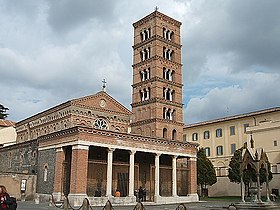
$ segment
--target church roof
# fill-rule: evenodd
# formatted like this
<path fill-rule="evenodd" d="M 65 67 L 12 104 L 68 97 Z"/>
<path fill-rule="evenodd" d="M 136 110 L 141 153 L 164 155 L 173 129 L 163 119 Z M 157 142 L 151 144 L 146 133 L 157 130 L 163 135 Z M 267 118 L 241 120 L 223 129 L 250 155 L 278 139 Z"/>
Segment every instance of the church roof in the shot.
<path fill-rule="evenodd" d="M 116 100 L 106 92 L 104 91 L 100 91 L 95 94 L 79 98 L 71 100 L 71 104 L 75 106 L 88 107 L 98 107 L 104 111 L 108 110 L 111 111 L 124 114 L 128 114 L 129 115 L 133 113 Z"/>
<path fill-rule="evenodd" d="M 247 117 L 251 117 L 252 116 L 264 114 L 273 112 L 280 111 L 280 107 L 276 107 L 272 108 L 256 111 L 242 114 L 230 116 L 228 117 L 222 118 L 206 121 L 191 124 L 187 124 L 183 127 L 185 128 L 189 128 L 204 125 L 216 123 L 227 121 L 243 118 Z"/>
<path fill-rule="evenodd" d="M 15 127 L 15 122 L 8 120 L 0 119 L 0 127 Z"/>
<path fill-rule="evenodd" d="M 79 98 L 73 99 L 70 100 L 52 107 L 20 121 L 15 124 L 19 125 L 46 115 L 51 113 L 56 112 L 67 107 L 74 106 L 78 106 L 86 108 L 93 108 L 94 106 L 98 107 L 102 111 L 111 111 L 116 112 L 122 114 L 126 114 L 128 115 L 133 113 L 106 92 L 105 91 L 101 91 L 94 94 L 90 95 Z M 102 98 L 106 101 L 108 105 L 104 108 L 100 107 L 100 100 L 98 100 Z"/>

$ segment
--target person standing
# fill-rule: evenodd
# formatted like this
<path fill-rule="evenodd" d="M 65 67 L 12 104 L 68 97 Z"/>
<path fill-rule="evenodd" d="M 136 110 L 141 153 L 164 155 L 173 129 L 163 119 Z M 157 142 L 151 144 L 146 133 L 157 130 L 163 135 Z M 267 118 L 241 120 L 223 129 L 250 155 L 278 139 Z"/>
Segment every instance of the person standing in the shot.
<path fill-rule="evenodd" d="M 139 201 L 142 202 L 143 200 L 143 190 L 142 186 L 140 186 L 138 194 L 139 198 Z"/>
<path fill-rule="evenodd" d="M 5 186 L 1 185 L 0 186 L 0 202 L 1 200 L 0 210 L 8 210 L 7 204 L 9 203 L 10 198 L 9 194 L 8 194 Z"/>

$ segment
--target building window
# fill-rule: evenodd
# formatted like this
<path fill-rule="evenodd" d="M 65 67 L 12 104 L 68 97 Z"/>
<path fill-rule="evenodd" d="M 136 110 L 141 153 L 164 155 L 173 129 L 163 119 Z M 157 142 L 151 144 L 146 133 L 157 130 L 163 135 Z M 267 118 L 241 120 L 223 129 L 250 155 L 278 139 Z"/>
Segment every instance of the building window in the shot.
<path fill-rule="evenodd" d="M 217 146 L 216 150 L 217 148 L 217 156 L 223 155 L 223 146 Z"/>
<path fill-rule="evenodd" d="M 216 176 L 221 176 L 221 168 L 216 168 Z"/>
<path fill-rule="evenodd" d="M 205 148 L 205 153 L 208 158 L 210 155 L 210 148 L 208 147 Z"/>
<path fill-rule="evenodd" d="M 144 71 L 140 71 L 141 79 L 141 81 L 144 81 L 150 79 L 150 68 L 146 69 L 142 70 Z"/>
<path fill-rule="evenodd" d="M 165 28 L 163 28 L 163 38 L 168 40 L 171 41 L 173 37 L 173 34 L 175 34 L 171 31 Z"/>
<path fill-rule="evenodd" d="M 12 157 L 12 153 L 10 151 L 8 158 L 8 168 L 11 168 L 12 166 L 12 159 L 13 161 Z"/>
<path fill-rule="evenodd" d="M 176 140 L 176 137 L 177 133 L 175 129 L 172 131 L 172 140 Z"/>
<path fill-rule="evenodd" d="M 169 60 L 173 60 L 173 57 L 174 51 L 170 49 L 168 49 L 165 47 L 163 47 L 163 56 L 164 58 Z"/>
<path fill-rule="evenodd" d="M 235 154 L 234 153 L 236 150 L 236 144 L 231 144 L 231 154 Z"/>
<path fill-rule="evenodd" d="M 246 130 L 248 126 L 249 128 L 249 124 L 247 123 L 243 125 L 244 127 L 244 133 L 246 133 Z"/>
<path fill-rule="evenodd" d="M 148 89 L 144 88 L 143 90 L 140 90 L 140 95 L 141 101 L 144 101 L 150 99 L 150 87 L 146 88 Z"/>
<path fill-rule="evenodd" d="M 100 118 L 99 118 L 95 120 L 94 125 L 96 129 L 100 129 L 107 130 L 108 128 L 108 124 L 104 119 Z"/>
<path fill-rule="evenodd" d="M 169 107 L 169 109 L 164 107 L 163 110 L 163 119 L 172 120 L 175 118 L 176 110 L 171 110 Z"/>
<path fill-rule="evenodd" d="M 140 57 L 141 61 L 144 61 L 150 58 L 150 47 L 149 47 L 145 49 L 143 49 L 140 53 Z"/>
<path fill-rule="evenodd" d="M 193 133 L 192 135 L 192 139 L 193 141 L 197 141 L 198 139 L 198 133 Z"/>
<path fill-rule="evenodd" d="M 218 129 L 216 129 L 216 137 L 222 137 L 222 129 L 220 128 Z"/>
<path fill-rule="evenodd" d="M 48 171 L 48 167 L 46 165 L 44 168 L 44 177 L 43 179 L 46 183 L 47 179 Z"/>
<path fill-rule="evenodd" d="M 209 139 L 210 137 L 210 132 L 208 131 L 204 131 L 204 139 Z"/>
<path fill-rule="evenodd" d="M 235 126 L 230 126 L 230 136 L 235 135 Z"/>
<path fill-rule="evenodd" d="M 274 140 L 273 142 L 273 146 L 277 147 L 278 145 L 278 144 L 277 140 Z"/>
<path fill-rule="evenodd" d="M 167 138 L 167 129 L 165 127 L 163 130 L 163 138 Z"/>
<path fill-rule="evenodd" d="M 163 68 L 163 78 L 170 81 L 173 81 L 174 73 L 174 71 L 166 68 L 164 66 Z"/>
<path fill-rule="evenodd" d="M 145 40 L 150 38 L 151 31 L 149 27 L 148 29 L 144 29 L 140 34 L 141 38 L 142 41 L 146 41 Z"/>
<path fill-rule="evenodd" d="M 186 134 L 184 134 L 183 137 L 183 141 L 186 142 L 187 140 Z"/>

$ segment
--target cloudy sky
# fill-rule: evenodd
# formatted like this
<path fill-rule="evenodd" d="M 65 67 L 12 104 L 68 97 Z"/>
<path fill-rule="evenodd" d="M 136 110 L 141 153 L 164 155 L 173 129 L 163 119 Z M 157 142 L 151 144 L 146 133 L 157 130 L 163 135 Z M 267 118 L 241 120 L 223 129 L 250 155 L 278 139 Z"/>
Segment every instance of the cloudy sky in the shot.
<path fill-rule="evenodd" d="M 183 64 L 184 123 L 191 123 L 273 107 L 280 106 L 280 1 L 276 0 L 160 0 L 156 1 L 148 0 L 135 1 L 127 0 L 105 0 L 101 1 L 93 0 L 61 0 L 57 1 L 49 0 L 0 0 L 0 103 L 9 108 L 9 120 L 18 121 L 51 107 L 71 99 L 95 93 L 101 90 L 102 79 L 107 79 L 107 92 L 130 109 L 131 98 L 132 68 L 133 23 L 150 13 L 158 6 L 160 11 L 182 22 L 181 30 L 183 50 L 182 58 Z"/>

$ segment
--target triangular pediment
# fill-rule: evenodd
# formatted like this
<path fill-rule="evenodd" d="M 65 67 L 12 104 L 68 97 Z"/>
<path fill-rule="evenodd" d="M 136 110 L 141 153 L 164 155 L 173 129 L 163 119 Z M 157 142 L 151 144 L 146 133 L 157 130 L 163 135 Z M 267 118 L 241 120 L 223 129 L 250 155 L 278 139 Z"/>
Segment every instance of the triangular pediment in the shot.
<path fill-rule="evenodd" d="M 98 93 L 80 98 L 76 99 L 74 99 L 71 101 L 72 105 L 80 107 L 85 107 L 92 108 L 96 110 L 99 110 L 103 112 L 110 112 L 110 113 L 114 112 L 120 114 L 130 115 L 132 114 L 130 110 L 129 110 L 124 106 L 107 93 L 103 91 L 98 92 Z"/>

